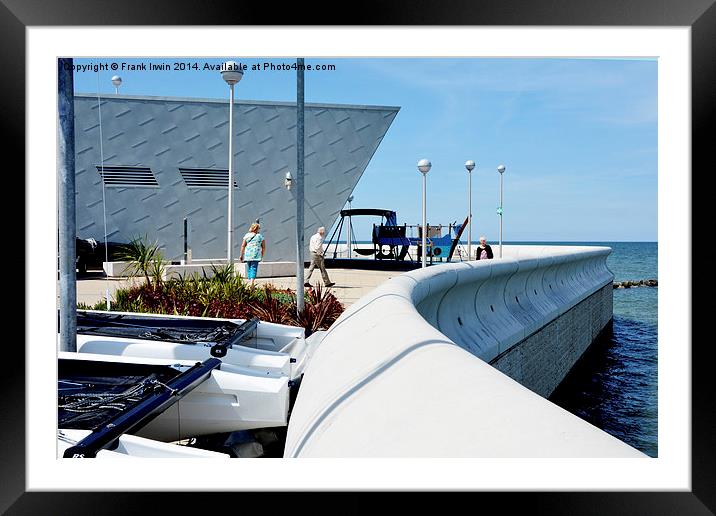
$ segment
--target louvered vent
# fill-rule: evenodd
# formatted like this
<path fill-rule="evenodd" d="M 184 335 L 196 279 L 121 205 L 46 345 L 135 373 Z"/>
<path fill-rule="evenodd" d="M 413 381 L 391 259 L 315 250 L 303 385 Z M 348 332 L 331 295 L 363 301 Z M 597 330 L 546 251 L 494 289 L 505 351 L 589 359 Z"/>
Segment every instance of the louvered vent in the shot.
<path fill-rule="evenodd" d="M 144 167 L 114 166 L 97 166 L 97 169 L 104 182 L 105 186 L 110 187 L 158 187 L 159 185 L 150 168 Z"/>
<path fill-rule="evenodd" d="M 185 168 L 179 168 L 180 172 L 187 186 L 191 188 L 226 188 L 228 181 L 228 169 Z M 234 181 L 234 188 L 238 187 L 236 181 Z"/>

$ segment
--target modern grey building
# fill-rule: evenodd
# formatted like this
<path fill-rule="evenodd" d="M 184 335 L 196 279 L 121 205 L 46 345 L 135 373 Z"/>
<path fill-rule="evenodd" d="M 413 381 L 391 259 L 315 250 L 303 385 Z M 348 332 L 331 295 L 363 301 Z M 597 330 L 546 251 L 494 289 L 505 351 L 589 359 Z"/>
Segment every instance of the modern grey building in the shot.
<path fill-rule="evenodd" d="M 109 95 L 77 94 L 75 98 L 77 237 L 103 240 L 105 212 L 108 241 L 126 242 L 137 236 L 147 236 L 161 245 L 165 258 L 179 261 L 183 253 L 183 220 L 189 220 L 189 244 L 194 259 L 225 258 L 227 254 L 228 100 Z M 234 256 L 238 257 L 241 240 L 251 223 L 259 218 L 267 244 L 267 261 L 295 261 L 295 188 L 288 192 L 284 185 L 286 171 L 296 171 L 296 107 L 294 103 L 262 101 L 237 101 L 234 110 L 234 168 L 235 172 L 234 215 Z M 305 104 L 305 224 L 307 253 L 308 238 L 318 226 L 330 227 L 353 190 L 398 112 L 399 107 L 314 104 Z M 100 110 L 102 143 L 100 148 Z"/>

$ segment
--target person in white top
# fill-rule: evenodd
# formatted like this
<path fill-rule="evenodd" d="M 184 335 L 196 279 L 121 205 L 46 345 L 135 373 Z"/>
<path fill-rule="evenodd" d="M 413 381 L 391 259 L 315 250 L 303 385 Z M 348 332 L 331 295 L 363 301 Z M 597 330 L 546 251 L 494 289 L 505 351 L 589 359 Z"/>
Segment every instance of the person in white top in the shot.
<path fill-rule="evenodd" d="M 309 280 L 316 266 L 320 269 L 325 286 L 328 287 L 335 285 L 335 283 L 331 282 L 325 267 L 323 243 L 325 235 L 325 227 L 319 227 L 316 234 L 313 235 L 310 239 L 309 247 L 311 255 L 311 261 L 305 281 L 304 286 L 307 287 L 311 287 Z"/>

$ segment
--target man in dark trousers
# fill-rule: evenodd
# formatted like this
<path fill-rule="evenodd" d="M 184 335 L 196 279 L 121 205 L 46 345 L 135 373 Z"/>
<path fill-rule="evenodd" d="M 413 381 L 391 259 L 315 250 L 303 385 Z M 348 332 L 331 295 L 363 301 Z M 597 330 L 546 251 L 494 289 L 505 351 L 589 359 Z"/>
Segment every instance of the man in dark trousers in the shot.
<path fill-rule="evenodd" d="M 476 251 L 476 260 L 489 259 L 493 259 L 493 253 L 490 245 L 486 244 L 486 239 L 483 235 L 479 238 L 480 244 Z"/>

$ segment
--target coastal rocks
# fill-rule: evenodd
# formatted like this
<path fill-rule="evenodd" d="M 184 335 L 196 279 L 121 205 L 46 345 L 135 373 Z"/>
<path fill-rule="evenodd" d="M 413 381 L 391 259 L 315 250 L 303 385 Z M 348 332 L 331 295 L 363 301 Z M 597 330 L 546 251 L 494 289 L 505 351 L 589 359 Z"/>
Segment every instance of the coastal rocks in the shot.
<path fill-rule="evenodd" d="M 628 280 L 620 282 L 617 281 L 613 282 L 613 289 L 625 288 L 638 287 L 643 286 L 654 287 L 658 286 L 658 281 L 655 279 L 649 279 L 645 280 L 640 280 L 636 281 Z"/>

